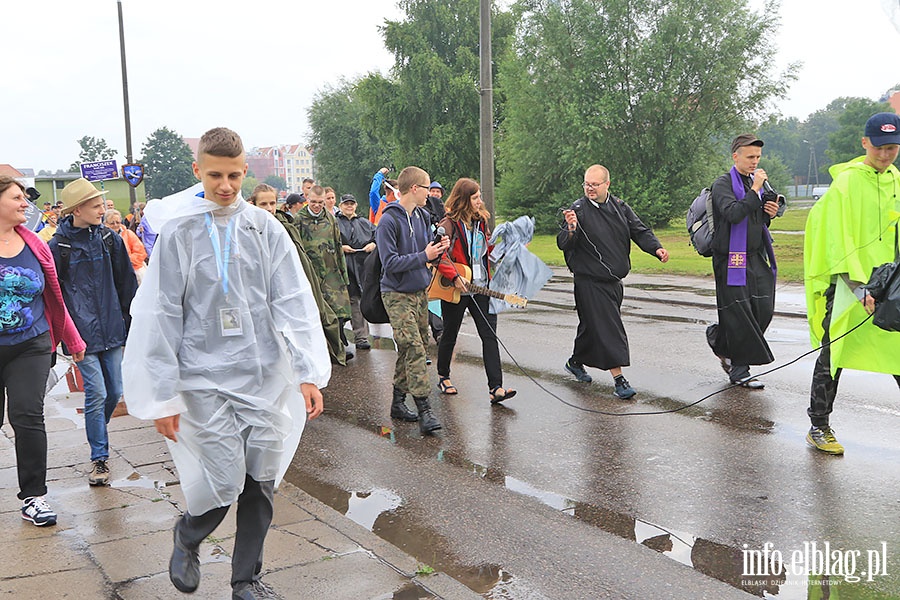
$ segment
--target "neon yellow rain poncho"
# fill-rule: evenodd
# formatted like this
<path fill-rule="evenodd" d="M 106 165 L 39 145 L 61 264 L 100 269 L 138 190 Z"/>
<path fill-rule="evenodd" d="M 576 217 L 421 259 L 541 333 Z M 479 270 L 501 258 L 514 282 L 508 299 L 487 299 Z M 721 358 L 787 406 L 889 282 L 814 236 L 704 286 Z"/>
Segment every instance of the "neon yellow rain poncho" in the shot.
<path fill-rule="evenodd" d="M 200 515 L 213 508 L 231 505 L 242 491 L 246 474 L 258 481 L 280 481 L 297 447 L 306 420 L 305 403 L 298 389 L 300 383 L 312 383 L 321 388 L 326 385 L 332 371 L 316 304 L 296 251 L 284 227 L 270 214 L 239 199 L 225 208 L 196 195 L 203 187 L 198 185 L 183 192 L 148 204 L 145 215 L 159 235 L 146 276 L 131 306 L 132 324 L 123 362 L 125 394 L 130 414 L 148 420 L 181 414 L 177 443 L 167 440 L 191 514 Z"/>
<path fill-rule="evenodd" d="M 812 344 L 819 347 L 824 334 L 823 323 L 826 306 L 825 292 L 833 281 L 836 285 L 829 338 L 834 340 L 865 320 L 868 315 L 843 275 L 856 285 L 868 282 L 873 268 L 895 260 L 895 238 L 899 213 L 900 172 L 893 164 L 883 174 L 863 163 L 864 156 L 848 162 L 832 166 L 830 172 L 834 180 L 826 194 L 814 205 L 809 214 L 805 229 L 804 268 L 808 315 Z M 846 337 L 833 342 L 831 348 L 831 363 L 832 375 L 838 367 L 900 375 L 900 333 L 883 331 L 869 321 Z"/>

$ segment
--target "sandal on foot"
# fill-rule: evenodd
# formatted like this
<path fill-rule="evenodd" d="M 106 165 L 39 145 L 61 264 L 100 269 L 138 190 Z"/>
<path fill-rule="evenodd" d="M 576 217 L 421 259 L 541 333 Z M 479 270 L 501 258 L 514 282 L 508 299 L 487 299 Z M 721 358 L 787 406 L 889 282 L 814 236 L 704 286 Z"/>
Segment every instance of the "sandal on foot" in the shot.
<path fill-rule="evenodd" d="M 450 381 L 450 377 L 440 377 L 438 385 L 441 393 L 448 395 L 454 395 L 458 394 L 458 390 Z"/>
<path fill-rule="evenodd" d="M 490 400 L 491 404 L 496 404 L 513 397 L 517 394 L 517 391 L 511 388 L 505 390 L 499 386 L 490 390 Z M 499 393 L 501 391 L 504 393 Z"/>

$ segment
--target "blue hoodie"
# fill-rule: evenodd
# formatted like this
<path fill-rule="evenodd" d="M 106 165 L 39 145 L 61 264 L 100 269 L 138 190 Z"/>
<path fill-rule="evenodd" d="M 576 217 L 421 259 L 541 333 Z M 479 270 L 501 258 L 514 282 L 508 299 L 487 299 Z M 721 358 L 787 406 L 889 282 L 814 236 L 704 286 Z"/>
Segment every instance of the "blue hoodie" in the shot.
<path fill-rule="evenodd" d="M 387 205 L 376 229 L 376 246 L 383 268 L 381 287 L 382 292 L 392 292 L 413 293 L 425 290 L 430 283 L 432 276 L 427 266 L 427 259 L 424 249 L 430 241 L 430 215 L 425 208 L 416 207 L 410 215 L 398 201 Z"/>

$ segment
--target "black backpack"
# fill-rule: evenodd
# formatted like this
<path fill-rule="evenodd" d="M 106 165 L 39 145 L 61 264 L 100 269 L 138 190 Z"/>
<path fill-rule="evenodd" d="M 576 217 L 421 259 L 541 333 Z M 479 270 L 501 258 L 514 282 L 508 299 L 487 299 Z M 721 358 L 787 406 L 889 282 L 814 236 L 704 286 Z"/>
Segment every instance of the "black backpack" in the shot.
<path fill-rule="evenodd" d="M 362 272 L 360 307 L 363 316 L 369 323 L 378 324 L 389 323 L 390 321 L 381 296 L 380 282 L 383 270 L 379 253 L 376 249 L 366 257 Z"/>

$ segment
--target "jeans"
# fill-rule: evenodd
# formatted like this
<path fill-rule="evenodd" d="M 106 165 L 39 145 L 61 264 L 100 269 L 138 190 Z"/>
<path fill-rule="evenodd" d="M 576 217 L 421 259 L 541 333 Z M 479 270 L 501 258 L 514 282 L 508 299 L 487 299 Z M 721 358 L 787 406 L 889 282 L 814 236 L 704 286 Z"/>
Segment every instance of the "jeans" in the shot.
<path fill-rule="evenodd" d="M 85 394 L 84 414 L 86 434 L 91 450 L 91 461 L 107 460 L 109 456 L 107 425 L 123 393 L 122 368 L 123 346 L 96 353 L 86 354 L 83 360 L 78 365 L 83 377 Z"/>
<path fill-rule="evenodd" d="M 7 415 L 15 435 L 16 465 L 20 491 L 17 497 L 22 500 L 29 497 L 46 495 L 47 441 L 44 420 L 44 403 L 45 389 L 51 361 L 51 344 L 48 332 L 12 346 L 0 346 L 0 426 L 4 419 L 4 395 Z"/>

